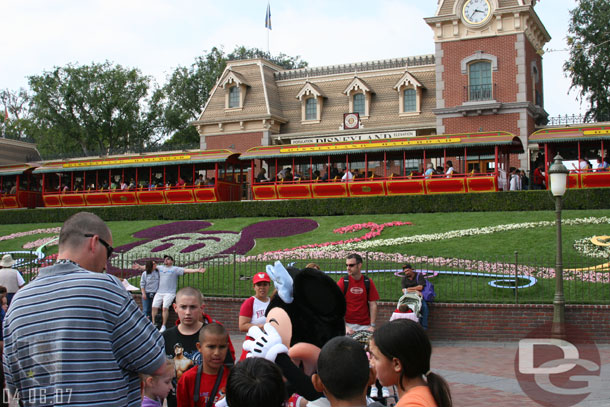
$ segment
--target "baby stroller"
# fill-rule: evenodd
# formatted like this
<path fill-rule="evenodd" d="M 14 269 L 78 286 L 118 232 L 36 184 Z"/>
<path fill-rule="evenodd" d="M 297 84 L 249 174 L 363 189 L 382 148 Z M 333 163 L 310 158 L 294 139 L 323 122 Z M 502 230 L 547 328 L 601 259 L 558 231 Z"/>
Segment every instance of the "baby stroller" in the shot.
<path fill-rule="evenodd" d="M 413 320 L 418 323 L 421 316 L 422 300 L 421 296 L 417 293 L 413 292 L 408 292 L 402 295 L 398 301 L 396 308 L 399 309 L 402 304 L 406 305 L 412 312 L 405 314 L 401 314 L 404 318 Z"/>

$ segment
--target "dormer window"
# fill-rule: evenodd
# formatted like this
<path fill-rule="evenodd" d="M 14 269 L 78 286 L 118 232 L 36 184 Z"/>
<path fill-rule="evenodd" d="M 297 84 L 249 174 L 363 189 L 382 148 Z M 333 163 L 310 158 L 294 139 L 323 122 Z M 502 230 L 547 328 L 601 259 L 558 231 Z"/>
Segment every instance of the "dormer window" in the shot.
<path fill-rule="evenodd" d="M 225 110 L 239 110 L 243 109 L 247 89 L 249 86 L 242 75 L 229 69 L 223 79 L 220 83 L 219 86 L 225 89 Z"/>
<path fill-rule="evenodd" d="M 228 108 L 239 108 L 240 106 L 240 90 L 239 86 L 235 85 L 236 86 L 231 86 L 229 89 L 229 93 Z"/>
<path fill-rule="evenodd" d="M 349 113 L 359 113 L 360 119 L 368 119 L 370 112 L 370 103 L 372 94 L 374 93 L 366 82 L 360 78 L 355 77 L 346 88 L 343 93 L 349 97 Z"/>
<path fill-rule="evenodd" d="M 407 113 L 408 112 L 417 112 L 417 94 L 416 90 L 412 88 L 408 88 L 403 90 L 403 112 Z"/>
<path fill-rule="evenodd" d="M 318 119 L 317 108 L 317 100 L 314 96 L 307 98 L 305 102 L 305 120 L 316 120 Z"/>
<path fill-rule="evenodd" d="M 353 107 L 351 110 L 351 112 L 360 114 L 358 115 L 360 116 L 364 116 L 366 115 L 365 102 L 365 97 L 364 93 L 357 93 L 353 95 Z"/>
<path fill-rule="evenodd" d="M 302 110 L 301 119 L 303 124 L 311 124 L 320 123 L 321 119 L 321 113 L 323 106 L 323 100 L 325 96 L 317 86 L 311 82 L 307 81 L 296 97 L 301 101 L 301 112 Z"/>
<path fill-rule="evenodd" d="M 408 116 L 421 114 L 421 104 L 423 85 L 412 75 L 408 72 L 405 73 L 394 87 L 397 91 L 399 96 L 399 116 Z"/>

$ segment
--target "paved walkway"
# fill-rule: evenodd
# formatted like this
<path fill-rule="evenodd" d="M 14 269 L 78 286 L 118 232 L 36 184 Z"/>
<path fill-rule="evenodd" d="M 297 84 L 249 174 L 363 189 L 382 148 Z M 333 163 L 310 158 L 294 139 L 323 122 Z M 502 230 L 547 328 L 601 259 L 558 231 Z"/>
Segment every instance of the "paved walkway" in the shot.
<path fill-rule="evenodd" d="M 461 342 L 433 342 L 432 370 L 441 375 L 447 380 L 450 386 L 455 407 L 530 407 L 541 406 L 526 395 L 521 389 L 515 375 L 515 358 L 517 354 L 517 343 Z M 602 366 L 600 382 L 592 393 L 582 402 L 576 405 L 580 407 L 610 407 L 610 349 L 610 345 L 599 345 Z M 242 335 L 232 333 L 232 339 L 237 350 L 241 353 Z"/>
<path fill-rule="evenodd" d="M 432 370 L 442 375 L 450 384 L 455 407 L 475 407 L 482 406 L 514 407 L 539 406 L 539 404 L 531 400 L 521 389 L 515 375 L 515 358 L 518 350 L 516 343 L 468 343 L 462 342 L 456 343 L 438 342 L 433 344 Z M 610 381 L 610 346 L 602 345 L 598 347 L 600 353 L 602 366 L 600 383 L 590 395 L 582 402 L 576 405 L 584 407 L 606 407 L 610 405 L 610 389 L 608 385 Z"/>

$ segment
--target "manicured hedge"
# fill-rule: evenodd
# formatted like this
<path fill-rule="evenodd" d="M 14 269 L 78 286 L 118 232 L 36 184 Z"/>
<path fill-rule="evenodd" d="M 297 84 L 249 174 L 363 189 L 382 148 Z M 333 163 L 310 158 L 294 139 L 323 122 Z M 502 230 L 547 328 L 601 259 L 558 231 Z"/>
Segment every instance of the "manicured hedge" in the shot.
<path fill-rule="evenodd" d="M 309 200 L 222 202 L 218 203 L 130 206 L 110 207 L 66 208 L 48 208 L 9 210 L 0 210 L 0 223 L 5 224 L 62 222 L 74 213 L 84 210 L 94 212 L 107 221 L 208 219 L 238 217 L 278 217 L 371 214 L 454 212 L 519 211 L 554 210 L 555 201 L 548 191 L 509 192 L 400 196 L 359 198 L 315 199 Z M 564 199 L 563 209 L 610 209 L 610 188 L 593 189 L 569 190 Z"/>

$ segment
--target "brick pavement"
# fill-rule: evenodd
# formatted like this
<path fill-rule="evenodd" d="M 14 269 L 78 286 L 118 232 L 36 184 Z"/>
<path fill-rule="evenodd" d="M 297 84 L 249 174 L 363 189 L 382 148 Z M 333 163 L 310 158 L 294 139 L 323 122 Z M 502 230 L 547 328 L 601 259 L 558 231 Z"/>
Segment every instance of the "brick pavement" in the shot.
<path fill-rule="evenodd" d="M 455 407 L 535 407 L 540 405 L 529 398 L 521 389 L 515 377 L 514 365 L 517 352 L 517 343 L 459 342 L 444 342 L 433 342 L 432 370 L 441 375 L 448 381 L 451 389 Z M 600 345 L 599 348 L 602 364 L 601 382 L 592 393 L 582 402 L 576 407 L 610 407 L 610 345 Z M 240 353 L 243 339 L 243 335 L 239 333 L 232 333 L 231 337 L 236 348 Z"/>
<path fill-rule="evenodd" d="M 517 343 L 435 342 L 433 345 L 432 370 L 442 375 L 450 384 L 455 407 L 487 407 L 494 404 L 503 407 L 521 406 L 526 407 L 540 405 L 528 397 L 521 389 L 516 379 L 514 365 L 517 352 Z M 602 364 L 601 382 L 589 396 L 576 406 L 583 407 L 605 407 L 610 406 L 610 390 L 607 386 L 610 381 L 610 346 L 600 344 L 599 348 Z"/>

